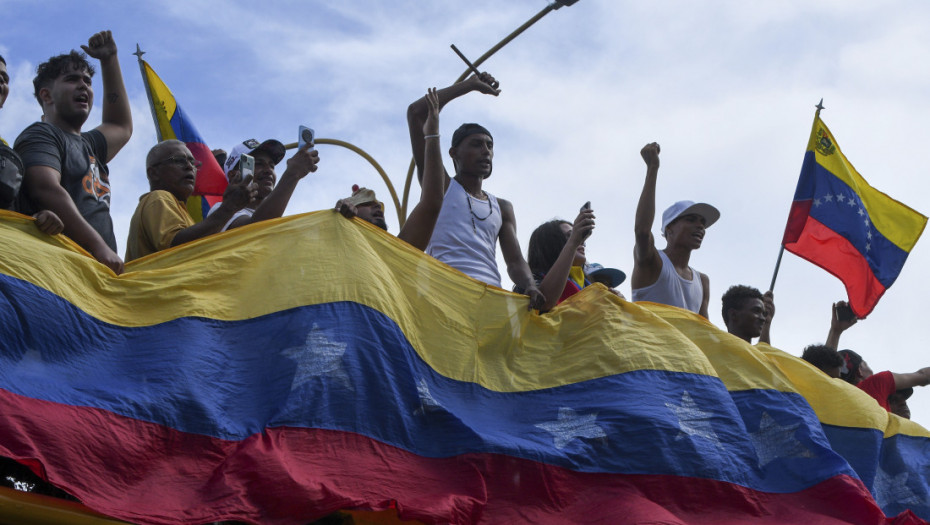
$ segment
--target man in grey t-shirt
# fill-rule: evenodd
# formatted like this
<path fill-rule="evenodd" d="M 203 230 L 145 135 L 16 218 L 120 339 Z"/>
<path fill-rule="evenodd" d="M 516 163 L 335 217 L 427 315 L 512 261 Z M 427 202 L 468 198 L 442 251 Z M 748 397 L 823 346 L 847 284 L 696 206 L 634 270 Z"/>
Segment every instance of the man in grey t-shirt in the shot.
<path fill-rule="evenodd" d="M 39 66 L 34 81 L 35 95 L 43 110 L 43 120 L 28 127 L 17 139 L 14 146 L 25 167 L 20 210 L 29 213 L 33 209 L 49 209 L 58 215 L 64 223 L 64 233 L 84 248 L 96 259 L 118 274 L 123 271 L 123 262 L 116 253 L 116 243 L 109 211 L 110 191 L 107 164 L 128 141 L 132 133 L 131 114 L 118 60 L 116 45 L 110 32 L 105 30 L 92 36 L 82 48 L 89 56 L 100 61 L 104 95 L 101 125 L 83 134 L 81 130 L 93 106 L 94 91 L 90 82 L 95 70 L 88 62 L 85 55 L 76 51 L 54 57 Z"/>

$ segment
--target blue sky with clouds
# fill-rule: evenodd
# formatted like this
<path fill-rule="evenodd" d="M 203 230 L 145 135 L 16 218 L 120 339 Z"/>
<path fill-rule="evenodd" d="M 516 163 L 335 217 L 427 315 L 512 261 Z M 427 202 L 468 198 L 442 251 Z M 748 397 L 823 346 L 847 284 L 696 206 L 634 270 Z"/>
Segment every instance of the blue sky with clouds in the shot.
<path fill-rule="evenodd" d="M 823 116 L 849 159 L 872 185 L 924 213 L 930 212 L 930 189 L 923 154 L 930 139 L 924 120 L 929 111 L 930 4 L 899 1 L 876 3 L 854 0 L 751 2 L 717 0 L 705 2 L 584 0 L 551 13 L 483 65 L 502 83 L 500 98 L 472 94 L 452 102 L 441 115 L 443 142 L 462 121 L 479 121 L 491 130 L 496 141 L 495 170 L 484 188 L 514 202 L 523 250 L 534 227 L 556 216 L 571 220 L 583 202 L 591 200 L 599 222 L 587 245 L 589 259 L 630 272 L 632 265 L 632 221 L 645 170 L 638 149 L 651 140 L 662 144 L 657 209 L 681 199 L 711 202 L 723 212 L 690 262 L 711 277 L 711 322 L 722 326 L 718 299 L 731 283 L 768 287 L 818 99 L 825 98 Z M 401 193 L 410 156 L 405 107 L 431 86 L 445 87 L 465 69 L 448 45 L 452 42 L 473 60 L 547 5 L 543 0 L 448 2 L 397 1 L 301 2 L 43 2 L 2 0 L 4 26 L 0 44 L 12 77 L 12 93 L 0 115 L 0 135 L 10 141 L 41 113 L 30 86 L 35 66 L 50 56 L 77 47 L 99 29 L 113 30 L 136 124 L 133 138 L 111 165 L 114 216 L 121 253 L 138 196 L 147 191 L 143 159 L 156 137 L 134 52 L 136 42 L 211 146 L 227 149 L 245 138 L 294 140 L 300 123 L 316 128 L 318 136 L 346 140 L 368 151 L 385 169 Z M 921 272 L 930 267 L 930 240 L 919 242 L 898 280 L 871 315 L 845 333 L 840 345 L 860 351 L 876 370 L 912 371 L 930 364 L 920 328 L 930 287 Z M 804 345 L 825 340 L 831 303 L 846 296 L 842 285 L 827 273 L 787 253 L 775 288 L 777 311 L 772 332 L 774 345 L 798 356 Z M 355 183 L 374 188 L 386 202 L 388 194 L 376 171 L 353 152 L 322 144 L 320 170 L 302 181 L 288 209 L 288 214 L 328 208 Z M 918 391 L 911 400 L 915 421 L 930 423 L 930 391 Z M 396 210 L 389 204 L 386 217 L 397 232 Z M 100 123 L 96 108 L 87 127 Z M 629 282 L 620 289 L 629 297 Z"/>

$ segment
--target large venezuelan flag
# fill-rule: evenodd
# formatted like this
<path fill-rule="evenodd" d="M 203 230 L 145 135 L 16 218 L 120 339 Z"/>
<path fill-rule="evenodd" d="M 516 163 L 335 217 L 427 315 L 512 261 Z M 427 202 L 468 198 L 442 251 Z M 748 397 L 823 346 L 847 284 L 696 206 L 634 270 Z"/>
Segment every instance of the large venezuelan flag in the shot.
<path fill-rule="evenodd" d="M 194 191 L 187 203 L 188 210 L 197 223 L 204 218 L 211 206 L 220 201 L 227 184 L 225 175 L 209 148 L 189 118 L 176 101 L 172 93 L 147 62 L 140 60 L 143 72 L 143 77 L 150 94 L 158 130 L 159 140 L 175 139 L 183 141 L 194 156 L 202 165 L 198 171 Z"/>
<path fill-rule="evenodd" d="M 866 182 L 842 153 L 836 140 L 820 118 L 817 111 L 782 243 L 787 250 L 818 265 L 840 279 L 846 287 L 851 308 L 861 319 L 869 314 L 885 292 L 897 278 L 909 253 L 919 238 L 927 222 L 926 217 L 872 187 Z"/>
<path fill-rule="evenodd" d="M 136 523 L 193 524 L 229 519 L 266 524 L 301 524 L 339 509 L 392 510 L 400 518 L 430 523 L 818 523 L 924 523 L 912 513 L 930 517 L 930 432 L 881 409 L 868 395 L 772 347 L 753 347 L 682 309 L 624 302 L 600 286 L 586 288 L 546 315 L 526 311 L 527 298 L 472 280 L 366 223 L 325 211 L 247 226 L 133 261 L 118 278 L 65 238 L 41 235 L 28 217 L 0 211 L 0 427 L 0 454 L 25 462 L 99 512 Z"/>

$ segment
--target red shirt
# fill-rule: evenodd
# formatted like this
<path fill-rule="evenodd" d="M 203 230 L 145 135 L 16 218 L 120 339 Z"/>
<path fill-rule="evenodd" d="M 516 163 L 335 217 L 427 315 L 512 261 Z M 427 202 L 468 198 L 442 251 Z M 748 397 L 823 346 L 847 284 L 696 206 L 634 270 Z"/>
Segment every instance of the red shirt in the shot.
<path fill-rule="evenodd" d="M 891 410 L 888 401 L 888 397 L 896 391 L 896 387 L 893 374 L 889 371 L 884 371 L 873 375 L 857 384 L 857 386 L 875 399 L 885 410 Z"/>

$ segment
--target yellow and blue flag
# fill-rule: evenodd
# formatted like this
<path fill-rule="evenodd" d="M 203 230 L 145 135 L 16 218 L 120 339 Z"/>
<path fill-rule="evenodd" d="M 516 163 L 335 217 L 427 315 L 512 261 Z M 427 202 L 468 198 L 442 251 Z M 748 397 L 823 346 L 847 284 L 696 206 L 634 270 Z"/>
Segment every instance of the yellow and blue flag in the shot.
<path fill-rule="evenodd" d="M 158 131 L 159 140 L 176 139 L 186 143 L 188 148 L 201 165 L 197 172 L 194 191 L 186 204 L 189 212 L 197 223 L 204 218 L 211 207 L 220 201 L 228 182 L 224 173 L 204 140 L 165 84 L 146 61 L 140 60 L 144 80 L 150 95 Z"/>
<path fill-rule="evenodd" d="M 368 223 L 325 211 L 250 225 L 132 261 L 118 277 L 65 238 L 42 235 L 28 217 L 0 211 L 0 417 L 0 455 L 33 464 L 48 479 L 99 512 L 135 523 L 172 524 L 234 520 L 267 524 L 302 524 L 341 509 L 395 512 L 400 518 L 428 523 L 922 523 L 930 514 L 930 432 L 887 412 L 865 393 L 775 348 L 751 346 L 692 313 L 672 307 L 625 302 L 600 285 L 589 286 L 545 315 L 527 311 L 527 298 L 466 277 Z"/>
<path fill-rule="evenodd" d="M 897 278 L 910 252 L 926 226 L 927 218 L 869 185 L 841 152 L 837 141 L 817 113 L 812 130 L 782 243 L 787 250 L 818 265 L 840 279 L 846 286 L 850 307 L 862 319 L 871 312 L 881 297 Z"/>

